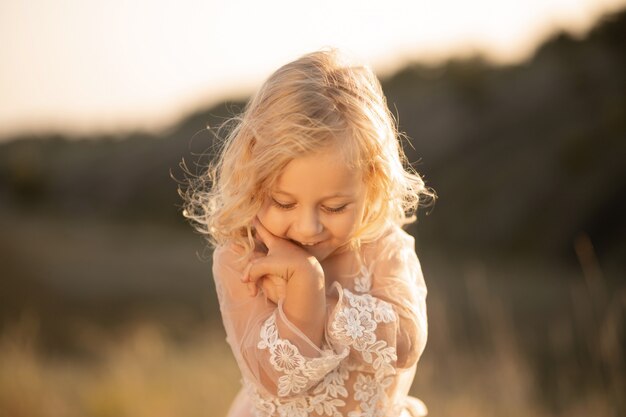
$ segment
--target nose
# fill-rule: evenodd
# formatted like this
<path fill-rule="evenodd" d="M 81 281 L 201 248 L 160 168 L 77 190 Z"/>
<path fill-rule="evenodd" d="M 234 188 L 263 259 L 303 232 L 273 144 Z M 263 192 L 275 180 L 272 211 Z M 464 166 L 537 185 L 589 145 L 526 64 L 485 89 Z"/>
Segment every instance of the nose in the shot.
<path fill-rule="evenodd" d="M 324 227 L 320 220 L 319 215 L 316 209 L 311 209 L 307 210 L 304 210 L 298 213 L 295 225 L 295 229 L 299 242 L 312 243 L 311 240 L 317 236 L 322 232 Z"/>

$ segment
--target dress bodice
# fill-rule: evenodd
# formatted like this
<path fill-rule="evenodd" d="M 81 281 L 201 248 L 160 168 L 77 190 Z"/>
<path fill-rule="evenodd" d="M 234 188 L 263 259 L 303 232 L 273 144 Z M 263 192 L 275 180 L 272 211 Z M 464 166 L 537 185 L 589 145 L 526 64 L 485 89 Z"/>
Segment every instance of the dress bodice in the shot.
<path fill-rule="evenodd" d="M 315 344 L 285 316 L 282 300 L 277 305 L 267 300 L 260 294 L 254 298 L 246 296 L 239 279 L 242 269 L 237 254 L 227 247 L 218 247 L 214 254 L 213 272 L 227 338 L 242 373 L 242 382 L 254 406 L 254 414 L 259 417 L 282 416 L 399 416 L 411 401 L 408 394 L 427 336 L 426 289 L 419 261 L 415 253 L 413 238 L 397 226 L 382 238 L 359 249 L 359 263 L 356 273 L 337 277 L 327 289 L 328 307 L 324 341 L 321 347 Z"/>

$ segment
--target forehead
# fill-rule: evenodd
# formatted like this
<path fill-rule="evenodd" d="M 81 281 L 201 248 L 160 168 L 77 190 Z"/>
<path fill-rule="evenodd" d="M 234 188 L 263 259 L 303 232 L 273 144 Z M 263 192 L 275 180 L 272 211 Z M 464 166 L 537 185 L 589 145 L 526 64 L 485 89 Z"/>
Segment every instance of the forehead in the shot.
<path fill-rule="evenodd" d="M 289 162 L 278 177 L 273 191 L 288 193 L 295 197 L 309 198 L 326 198 L 339 195 L 354 195 L 360 193 L 362 186 L 362 175 L 359 169 L 347 164 L 345 156 L 341 151 L 332 149 L 310 154 L 296 158 Z"/>

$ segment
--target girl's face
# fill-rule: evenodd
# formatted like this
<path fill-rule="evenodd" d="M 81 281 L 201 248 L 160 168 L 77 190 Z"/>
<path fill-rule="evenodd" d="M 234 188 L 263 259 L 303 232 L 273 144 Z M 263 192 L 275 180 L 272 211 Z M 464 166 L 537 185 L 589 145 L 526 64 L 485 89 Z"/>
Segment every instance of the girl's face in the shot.
<path fill-rule="evenodd" d="M 347 245 L 357 229 L 363 216 L 365 200 L 365 185 L 360 171 L 347 167 L 340 150 L 331 149 L 297 158 L 291 161 L 285 168 L 268 194 L 258 214 L 259 219 L 263 226 L 276 236 L 290 240 L 303 248 L 321 262 Z"/>

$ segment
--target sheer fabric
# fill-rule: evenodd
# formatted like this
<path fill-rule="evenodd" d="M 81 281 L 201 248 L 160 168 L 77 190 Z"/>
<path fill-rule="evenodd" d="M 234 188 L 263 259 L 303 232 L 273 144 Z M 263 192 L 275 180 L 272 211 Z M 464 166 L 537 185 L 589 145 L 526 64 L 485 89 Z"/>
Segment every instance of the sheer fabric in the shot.
<path fill-rule="evenodd" d="M 217 247 L 214 253 L 213 273 L 228 341 L 242 374 L 242 382 L 245 393 L 238 396 L 251 405 L 250 415 L 261 417 L 280 416 L 421 416 L 427 414 L 423 402 L 408 396 L 418 360 L 422 353 L 427 339 L 426 289 L 419 261 L 415 253 L 413 238 L 397 226 L 378 241 L 361 247 L 359 273 L 334 277 L 331 285 L 327 286 L 327 320 L 323 344 L 319 348 L 286 317 L 281 300 L 277 306 L 261 294 L 251 298 L 240 280 L 246 263 L 232 247 Z"/>

